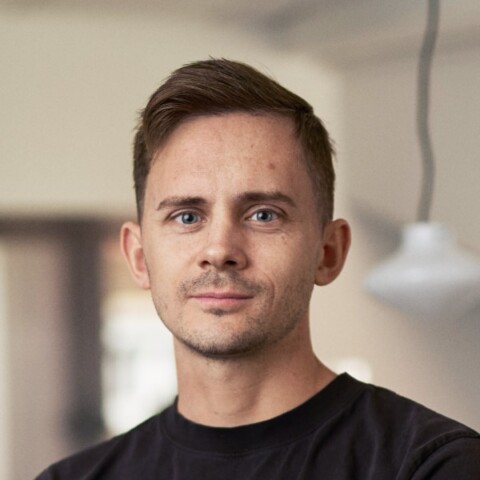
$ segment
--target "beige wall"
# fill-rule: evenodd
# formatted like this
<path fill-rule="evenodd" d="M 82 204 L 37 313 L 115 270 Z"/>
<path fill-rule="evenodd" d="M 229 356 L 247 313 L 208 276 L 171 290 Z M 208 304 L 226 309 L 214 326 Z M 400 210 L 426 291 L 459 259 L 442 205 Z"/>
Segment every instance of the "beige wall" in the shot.
<path fill-rule="evenodd" d="M 415 50 L 411 55 L 393 55 L 387 59 L 369 62 L 344 71 L 345 91 L 342 110 L 345 116 L 346 141 L 344 146 L 348 160 L 349 195 L 353 201 L 367 207 L 376 214 L 398 222 L 413 222 L 415 218 L 420 186 L 420 155 L 415 128 L 415 103 L 417 72 L 417 58 Z M 479 198 L 480 164 L 478 160 L 480 99 L 478 88 L 480 80 L 480 42 L 444 46 L 440 41 L 433 65 L 431 99 L 431 135 L 437 163 L 437 174 L 431 220 L 447 222 L 459 232 L 460 240 L 474 248 L 480 254 L 480 215 L 475 207 Z"/>

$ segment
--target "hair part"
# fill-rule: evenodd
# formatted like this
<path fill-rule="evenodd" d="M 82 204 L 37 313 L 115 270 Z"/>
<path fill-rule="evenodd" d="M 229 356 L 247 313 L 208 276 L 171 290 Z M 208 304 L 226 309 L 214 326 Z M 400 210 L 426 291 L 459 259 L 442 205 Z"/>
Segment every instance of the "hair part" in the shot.
<path fill-rule="evenodd" d="M 260 114 L 280 115 L 292 119 L 295 127 L 295 133 L 301 144 L 307 168 L 309 172 L 319 208 L 319 213 L 322 224 L 332 219 L 335 175 L 333 165 L 333 148 L 328 133 L 319 118 L 315 116 L 312 106 L 303 99 L 285 88 L 272 79 L 245 64 L 224 59 L 212 59 L 185 65 L 173 72 L 161 86 L 154 92 L 141 114 L 134 141 L 134 182 L 137 208 L 138 222 L 142 219 L 147 178 L 156 152 L 167 140 L 172 132 L 186 119 L 197 116 L 216 115 L 237 112 Z"/>

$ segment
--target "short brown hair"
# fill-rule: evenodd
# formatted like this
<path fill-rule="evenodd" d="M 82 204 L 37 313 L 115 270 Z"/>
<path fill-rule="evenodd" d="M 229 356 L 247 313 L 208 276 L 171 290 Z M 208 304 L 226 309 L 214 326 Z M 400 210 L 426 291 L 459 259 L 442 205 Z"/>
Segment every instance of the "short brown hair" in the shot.
<path fill-rule="evenodd" d="M 139 223 L 142 219 L 146 182 L 154 154 L 178 125 L 186 119 L 194 116 L 219 115 L 231 112 L 245 112 L 255 114 L 276 114 L 291 118 L 295 125 L 295 130 L 303 149 L 307 167 L 312 177 L 312 182 L 319 205 L 322 223 L 332 218 L 335 174 L 332 162 L 333 150 L 329 136 L 321 121 L 315 115 L 311 105 L 270 78 L 251 67 L 245 64 L 224 59 L 211 59 L 186 65 L 173 72 L 167 80 L 153 93 L 141 115 L 134 142 L 134 181 Z"/>

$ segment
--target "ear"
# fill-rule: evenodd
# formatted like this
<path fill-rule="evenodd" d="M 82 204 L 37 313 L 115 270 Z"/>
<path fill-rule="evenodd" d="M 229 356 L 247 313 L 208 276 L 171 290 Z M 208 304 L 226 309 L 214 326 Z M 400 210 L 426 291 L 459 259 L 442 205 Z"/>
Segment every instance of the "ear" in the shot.
<path fill-rule="evenodd" d="M 138 286 L 144 289 L 150 289 L 150 283 L 148 271 L 144 255 L 142 240 L 141 228 L 137 223 L 129 222 L 123 225 L 121 229 L 120 238 L 121 250 L 130 270 L 131 275 Z"/>
<path fill-rule="evenodd" d="M 345 220 L 339 219 L 328 223 L 323 230 L 323 236 L 322 251 L 320 257 L 318 266 L 315 277 L 315 283 L 320 286 L 324 286 L 335 280 L 342 270 L 348 253 L 351 241 L 351 234 L 349 225 Z"/>

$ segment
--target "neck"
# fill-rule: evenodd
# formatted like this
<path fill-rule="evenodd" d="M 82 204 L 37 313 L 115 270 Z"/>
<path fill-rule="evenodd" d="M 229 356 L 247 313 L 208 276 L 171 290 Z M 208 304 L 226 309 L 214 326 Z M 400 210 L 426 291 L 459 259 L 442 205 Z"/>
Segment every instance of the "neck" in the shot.
<path fill-rule="evenodd" d="M 185 417 L 197 423 L 211 426 L 230 427 L 255 423 L 275 417 L 298 406 L 323 388 L 334 379 L 335 374 L 329 370 L 315 357 L 308 336 L 301 336 L 307 339 L 300 345 L 296 342 L 290 342 L 290 347 L 284 343 L 272 346 L 266 351 L 229 359 L 205 358 L 177 342 L 175 346 L 176 352 L 179 395 L 178 410 Z"/>

